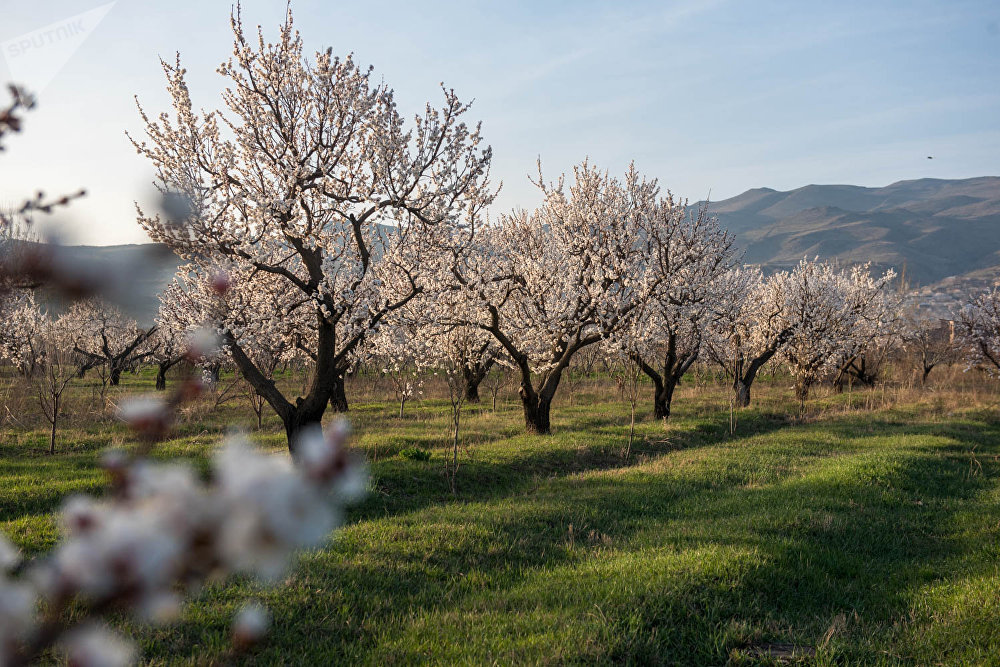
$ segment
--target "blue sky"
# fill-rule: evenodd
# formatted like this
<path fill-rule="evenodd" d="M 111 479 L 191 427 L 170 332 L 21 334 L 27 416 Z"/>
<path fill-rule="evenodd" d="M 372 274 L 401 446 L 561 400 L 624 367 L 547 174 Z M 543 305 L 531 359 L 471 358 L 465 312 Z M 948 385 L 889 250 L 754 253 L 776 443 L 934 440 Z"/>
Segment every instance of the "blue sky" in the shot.
<path fill-rule="evenodd" d="M 697 2 L 401 2 L 353 3 L 296 0 L 293 5 L 297 24 L 311 50 L 329 47 L 373 66 L 396 93 L 401 109 L 414 113 L 427 101 L 440 102 L 440 81 L 475 103 L 473 111 L 495 153 L 494 178 L 505 183 L 498 207 L 533 206 L 539 199 L 526 179 L 539 155 L 550 177 L 585 158 L 618 173 L 634 158 L 640 170 L 682 197 L 724 199 L 756 186 L 790 189 L 812 183 L 879 185 L 919 177 L 957 178 L 1000 174 L 1000 2 L 847 2 L 825 3 L 705 0 Z M 141 131 L 132 95 L 154 113 L 169 107 L 157 58 L 180 50 L 197 106 L 217 107 L 223 82 L 214 69 L 230 52 L 229 3 L 185 0 L 158 3 L 117 0 L 39 94 L 39 108 L 29 116 L 25 132 L 7 142 L 8 150 L 0 159 L 0 202 L 13 202 L 41 186 L 53 193 L 87 187 L 91 194 L 58 217 L 68 241 L 95 244 L 142 242 L 145 236 L 135 222 L 134 201 L 147 199 L 153 174 L 125 139 L 124 130 Z M 0 15 L 0 44 L 106 3 L 100 0 L 4 0 Z M 243 5 L 244 20 L 274 37 L 285 3 L 250 0 Z M 7 51 L 0 54 L 0 81 L 10 80 L 12 70 L 32 72 Z"/>

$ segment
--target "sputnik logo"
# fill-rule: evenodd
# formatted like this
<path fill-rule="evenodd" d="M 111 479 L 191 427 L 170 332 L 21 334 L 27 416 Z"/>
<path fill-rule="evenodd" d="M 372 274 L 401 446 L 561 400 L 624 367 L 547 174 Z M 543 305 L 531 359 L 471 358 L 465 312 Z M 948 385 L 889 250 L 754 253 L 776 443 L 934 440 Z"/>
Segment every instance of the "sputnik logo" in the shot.
<path fill-rule="evenodd" d="M 0 50 L 9 68 L 12 81 L 24 86 L 34 94 L 40 93 L 54 78 L 116 3 L 111 2 L 0 43 Z"/>

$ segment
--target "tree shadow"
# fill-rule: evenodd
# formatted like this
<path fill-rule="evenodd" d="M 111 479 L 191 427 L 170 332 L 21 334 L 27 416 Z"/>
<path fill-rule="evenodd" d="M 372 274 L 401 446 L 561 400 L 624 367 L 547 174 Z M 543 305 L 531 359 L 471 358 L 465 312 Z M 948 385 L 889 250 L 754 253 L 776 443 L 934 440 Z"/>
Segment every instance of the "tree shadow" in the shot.
<path fill-rule="evenodd" d="M 429 657 L 399 641 L 419 622 L 453 623 L 464 612 L 473 626 L 496 621 L 481 609 L 495 599 L 512 619 L 534 608 L 578 619 L 576 592 L 544 589 L 549 573 L 615 561 L 617 557 L 722 551 L 744 554 L 738 566 L 722 575 L 695 573 L 666 580 L 668 587 L 645 583 L 640 572 L 623 594 L 610 573 L 607 582 L 587 580 L 591 595 L 602 600 L 600 641 L 576 658 L 613 661 L 721 664 L 754 639 L 819 646 L 822 655 L 854 662 L 883 661 L 886 649 L 905 655 L 900 625 L 909 615 L 914 594 L 930 580 L 945 577 L 981 546 L 956 527 L 956 520 L 989 486 L 983 477 L 969 477 L 957 455 L 985 442 L 995 455 L 998 430 L 945 429 L 955 443 L 917 443 L 867 451 L 863 431 L 833 424 L 834 435 L 855 441 L 825 457 L 803 457 L 803 466 L 783 471 L 762 484 L 749 473 L 743 481 L 650 466 L 617 470 L 599 457 L 584 460 L 574 472 L 607 474 L 564 475 L 540 483 L 532 477 L 562 466 L 564 454 L 532 450 L 515 470 L 500 464 L 485 466 L 495 483 L 471 490 L 454 502 L 369 504 L 353 515 L 354 522 L 391 516 L 371 544 L 358 531 L 347 529 L 336 546 L 309 559 L 278 596 L 303 600 L 278 618 L 274 642 L 258 657 L 262 662 L 314 657 L 326 651 L 350 661 L 389 658 L 404 662 Z M 880 436 L 936 435 L 936 425 L 883 424 Z M 840 613 L 858 618 L 857 627 L 825 645 L 823 634 Z M 193 637 L 203 630 L 190 623 L 181 632 Z M 474 629 L 487 634 L 493 629 L 480 625 Z"/>

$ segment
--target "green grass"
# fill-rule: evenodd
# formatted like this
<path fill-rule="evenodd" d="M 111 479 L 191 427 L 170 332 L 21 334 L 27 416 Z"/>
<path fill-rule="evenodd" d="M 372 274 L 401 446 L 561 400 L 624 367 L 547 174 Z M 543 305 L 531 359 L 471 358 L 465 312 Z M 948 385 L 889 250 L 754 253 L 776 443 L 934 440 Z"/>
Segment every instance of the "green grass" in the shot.
<path fill-rule="evenodd" d="M 730 434 L 726 395 L 720 388 L 682 388 L 669 427 L 643 420 L 630 461 L 623 460 L 628 410 L 610 386 L 581 383 L 555 407 L 552 437 L 523 436 L 520 414 L 509 400 L 494 414 L 486 405 L 467 409 L 457 495 L 452 495 L 444 471 L 448 424 L 446 404 L 431 399 L 409 405 L 404 420 L 395 419 L 396 404 L 362 392 L 350 415 L 357 445 L 372 459 L 373 491 L 327 548 L 306 554 L 284 585 L 270 590 L 242 580 L 207 589 L 188 607 L 180 626 L 138 630 L 146 660 L 154 663 L 206 663 L 225 655 L 228 622 L 244 598 L 262 598 L 274 615 L 274 630 L 253 659 L 259 664 L 568 663 L 768 664 L 767 645 L 794 644 L 796 659 L 807 664 L 1000 664 L 1000 636 L 995 629 L 1000 605 L 1000 461 L 1000 422 L 983 402 L 946 410 L 934 399 L 903 400 L 873 412 L 856 409 L 863 394 L 819 396 L 803 417 L 784 385 L 759 388 L 756 406 L 740 413 L 735 434 Z M 100 491 L 103 482 L 94 465 L 100 449 L 125 438 L 119 427 L 76 420 L 67 429 L 62 453 L 45 457 L 43 427 L 8 430 L 0 449 L 0 527 L 32 554 L 51 547 L 56 536 L 52 514 L 67 493 Z M 249 421 L 246 407 L 229 403 L 217 412 L 193 411 L 158 454 L 204 460 L 227 420 Z M 272 416 L 259 440 L 280 450 L 282 434 Z M 413 446 L 433 453 L 428 461 L 411 460 L 400 453 Z"/>

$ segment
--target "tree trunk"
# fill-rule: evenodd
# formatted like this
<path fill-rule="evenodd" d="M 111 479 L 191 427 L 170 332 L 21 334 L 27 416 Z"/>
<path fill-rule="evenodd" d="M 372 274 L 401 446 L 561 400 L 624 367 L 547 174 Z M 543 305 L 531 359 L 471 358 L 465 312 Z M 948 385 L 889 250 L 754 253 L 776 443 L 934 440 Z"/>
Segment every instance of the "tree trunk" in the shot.
<path fill-rule="evenodd" d="M 285 427 L 290 453 L 295 456 L 296 439 L 299 432 L 308 425 L 320 423 L 328 404 L 337 409 L 346 410 L 347 404 L 344 391 L 343 368 L 335 353 L 336 338 L 333 326 L 318 313 L 318 344 L 315 369 L 306 396 L 297 398 L 293 404 L 283 396 L 273 380 L 265 375 L 246 354 L 232 334 L 227 332 L 224 337 L 234 361 L 247 381 L 271 406 L 282 421 Z"/>
<path fill-rule="evenodd" d="M 296 452 L 295 450 L 297 437 L 300 431 L 304 428 L 308 426 L 321 423 L 322 417 L 325 410 L 325 405 L 321 405 L 317 408 L 310 408 L 308 404 L 300 400 L 297 404 L 297 407 L 287 414 L 281 416 L 285 429 L 290 453 L 294 456 Z"/>
<path fill-rule="evenodd" d="M 800 378 L 796 380 L 795 387 L 795 396 L 802 406 L 808 398 L 810 387 L 812 383 L 811 381 L 805 378 Z"/>
<path fill-rule="evenodd" d="M 700 350 L 700 339 L 689 351 L 678 353 L 678 346 L 679 336 L 675 330 L 671 330 L 666 336 L 666 348 L 662 363 L 662 373 L 648 363 L 636 352 L 631 355 L 632 360 L 639 366 L 640 370 L 652 380 L 653 386 L 653 399 L 654 417 L 665 421 L 669 418 L 673 393 L 682 378 L 697 358 Z"/>
<path fill-rule="evenodd" d="M 341 371 L 336 372 L 329 401 L 330 408 L 333 412 L 340 413 L 347 412 L 349 408 L 348 403 L 345 386 L 345 373 Z"/>
<path fill-rule="evenodd" d="M 166 388 L 166 376 L 167 368 L 163 363 L 158 364 L 158 368 L 155 383 L 155 389 L 158 391 L 164 391 Z"/>
<path fill-rule="evenodd" d="M 479 385 L 483 378 L 484 374 L 479 373 L 474 370 L 467 367 L 463 367 L 464 385 L 464 401 L 471 403 L 480 403 Z"/>
<path fill-rule="evenodd" d="M 59 399 L 55 396 L 53 402 L 52 420 L 51 425 L 49 454 L 54 456 L 55 450 L 56 435 L 59 410 Z"/>
<path fill-rule="evenodd" d="M 933 368 L 934 368 L 935 364 L 929 364 L 931 365 L 924 364 L 922 374 L 921 382 L 921 386 L 926 386 L 927 381 L 929 375 Z"/>
<path fill-rule="evenodd" d="M 118 364 L 112 363 L 109 368 L 109 382 L 110 386 L 119 386 L 121 378 L 122 371 L 122 367 Z"/>
<path fill-rule="evenodd" d="M 522 380 L 519 392 L 522 402 L 527 432 L 540 435 L 547 435 L 551 433 L 550 424 L 550 410 L 552 401 L 560 381 L 562 371 L 566 365 L 558 366 L 543 375 L 538 391 L 534 389 L 530 380 L 530 372 L 525 365 L 522 369 Z"/>
<path fill-rule="evenodd" d="M 672 397 L 678 380 L 668 375 L 665 380 L 658 383 L 654 383 L 654 417 L 658 419 L 667 420 L 670 415 Z"/>
<path fill-rule="evenodd" d="M 762 355 L 752 360 L 746 366 L 745 372 L 741 375 L 737 374 L 733 387 L 735 398 L 735 405 L 742 408 L 749 407 L 751 398 L 751 386 L 755 379 L 758 372 L 776 352 L 776 347 L 768 350 Z"/>
<path fill-rule="evenodd" d="M 473 384 L 466 384 L 464 392 L 465 394 L 464 400 L 469 403 L 473 403 L 477 404 L 481 401 L 478 389 L 478 383 Z"/>
<path fill-rule="evenodd" d="M 551 399 L 545 399 L 536 394 L 533 399 L 527 397 L 522 390 L 521 395 L 524 411 L 525 423 L 527 432 L 540 435 L 547 435 L 551 433 L 550 424 L 550 417 Z"/>
<path fill-rule="evenodd" d="M 478 363 L 470 365 L 466 364 L 462 368 L 464 384 L 464 401 L 471 403 L 480 403 L 479 387 L 482 381 L 485 379 L 495 362 L 492 359 L 485 363 Z"/>
<path fill-rule="evenodd" d="M 751 386 L 753 378 L 746 379 L 739 377 L 734 380 L 733 388 L 735 405 L 742 408 L 749 407 L 751 400 Z"/>

